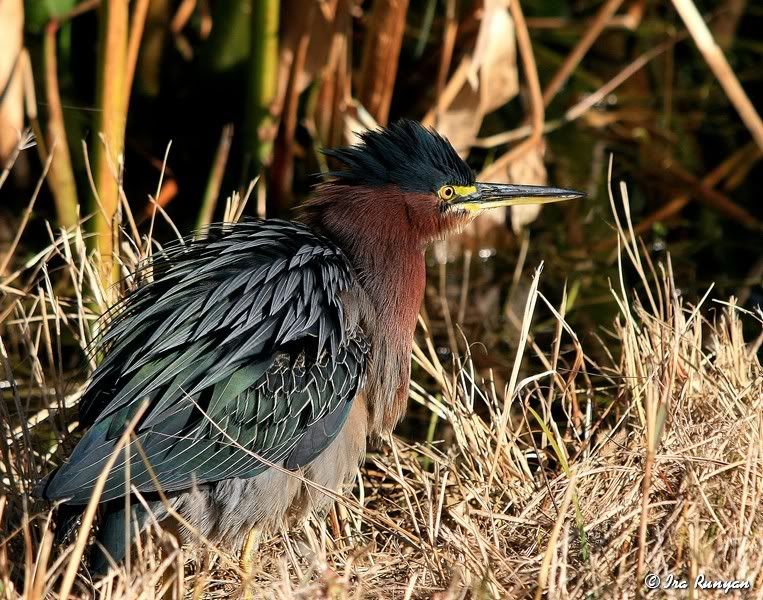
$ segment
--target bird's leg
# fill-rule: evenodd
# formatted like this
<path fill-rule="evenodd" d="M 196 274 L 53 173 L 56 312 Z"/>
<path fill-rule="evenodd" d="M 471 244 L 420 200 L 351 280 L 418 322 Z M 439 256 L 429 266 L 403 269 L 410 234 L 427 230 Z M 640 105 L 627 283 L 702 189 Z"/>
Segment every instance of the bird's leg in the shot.
<path fill-rule="evenodd" d="M 249 583 L 252 577 L 255 564 L 255 556 L 258 549 L 261 537 L 261 529 L 257 527 L 253 527 L 247 534 L 240 556 L 240 568 L 243 574 L 243 584 L 244 588 L 243 597 L 246 600 L 253 598 L 250 588 Z"/>

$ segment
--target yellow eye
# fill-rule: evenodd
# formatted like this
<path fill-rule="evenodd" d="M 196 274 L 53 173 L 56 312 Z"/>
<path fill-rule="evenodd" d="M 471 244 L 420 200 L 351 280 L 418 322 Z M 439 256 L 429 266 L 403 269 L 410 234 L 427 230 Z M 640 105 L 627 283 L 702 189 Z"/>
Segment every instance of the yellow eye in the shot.
<path fill-rule="evenodd" d="M 451 200 L 455 195 L 455 189 L 451 186 L 445 186 L 441 187 L 438 193 L 439 197 L 444 200 Z"/>

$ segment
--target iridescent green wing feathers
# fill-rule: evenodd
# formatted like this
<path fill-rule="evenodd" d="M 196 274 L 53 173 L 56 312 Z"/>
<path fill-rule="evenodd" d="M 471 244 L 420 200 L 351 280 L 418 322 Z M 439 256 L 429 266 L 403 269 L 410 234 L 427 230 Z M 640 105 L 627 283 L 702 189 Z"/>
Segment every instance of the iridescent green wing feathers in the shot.
<path fill-rule="evenodd" d="M 43 490 L 45 497 L 85 503 L 119 436 L 145 398 L 150 404 L 135 430 L 136 436 L 164 492 L 233 477 L 252 477 L 268 468 L 268 461 L 296 468 L 313 460 L 336 436 L 365 377 L 369 345 L 360 328 L 346 330 L 341 296 L 356 284 L 348 261 L 336 246 L 297 223 L 271 220 L 212 227 L 204 239 L 177 245 L 157 255 L 151 264 L 154 280 L 138 288 L 119 306 L 101 341 L 105 355 L 83 397 L 80 410 L 82 423 L 91 426 L 66 463 L 48 479 Z M 141 491 L 154 491 L 155 485 L 134 443 L 130 453 L 131 484 Z M 121 456 L 108 478 L 102 501 L 124 495 L 125 463 Z"/>

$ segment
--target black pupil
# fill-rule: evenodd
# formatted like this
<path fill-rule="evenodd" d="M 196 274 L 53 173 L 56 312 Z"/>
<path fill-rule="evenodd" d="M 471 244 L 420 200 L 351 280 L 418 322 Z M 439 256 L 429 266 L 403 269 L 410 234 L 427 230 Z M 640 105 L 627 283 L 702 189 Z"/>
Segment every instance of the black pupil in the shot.
<path fill-rule="evenodd" d="M 445 190 L 445 196 L 448 198 L 452 196 L 453 192 L 452 188 L 448 187 Z"/>

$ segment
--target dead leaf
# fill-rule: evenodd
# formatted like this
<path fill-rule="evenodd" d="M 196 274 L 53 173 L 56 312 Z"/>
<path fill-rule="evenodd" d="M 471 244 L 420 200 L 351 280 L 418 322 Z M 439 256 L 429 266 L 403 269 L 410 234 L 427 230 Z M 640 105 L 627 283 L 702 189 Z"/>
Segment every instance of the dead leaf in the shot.
<path fill-rule="evenodd" d="M 6 158 L 12 153 L 18 142 L 18 136 L 23 128 L 24 122 L 23 85 L 20 57 L 23 41 L 24 9 L 23 0 L 2 0 L 0 4 L 0 163 L 4 163 Z"/>
<path fill-rule="evenodd" d="M 485 115 L 508 102 L 518 93 L 518 78 L 516 60 L 516 44 L 513 21 L 507 9 L 505 0 L 486 0 L 473 55 L 464 58 L 446 86 L 436 108 L 425 119 L 425 124 L 433 124 L 440 133 L 447 137 L 459 154 L 466 157 L 478 135 Z M 467 227 L 458 241 L 450 244 L 460 244 L 475 250 L 493 247 L 502 247 L 508 233 L 505 228 L 505 210 L 488 211 Z"/>
<path fill-rule="evenodd" d="M 544 149 L 544 144 L 538 144 L 528 150 L 516 160 L 508 164 L 506 183 L 511 183 L 531 185 L 547 185 L 547 172 L 543 161 Z M 513 232 L 518 233 L 537 218 L 541 210 L 541 205 L 521 205 L 511 207 L 511 220 Z"/>
<path fill-rule="evenodd" d="M 485 4 L 485 13 L 478 34 L 472 65 L 472 73 L 479 71 L 480 99 L 480 110 L 483 115 L 497 109 L 516 96 L 519 90 L 518 75 L 516 60 L 516 39 L 513 21 L 503 0 L 488 0 Z"/>
<path fill-rule="evenodd" d="M 479 89 L 475 89 L 467 82 L 459 91 L 446 110 L 441 114 L 437 121 L 436 128 L 440 134 L 446 137 L 462 157 L 468 155 L 472 145 L 478 134 L 483 120 L 483 115 L 479 109 L 480 94 Z"/>
<path fill-rule="evenodd" d="M 448 138 L 462 157 L 467 155 L 479 132 L 485 115 L 508 102 L 518 93 L 518 77 L 516 59 L 516 45 L 514 25 L 504 0 L 486 0 L 474 51 L 471 57 L 465 57 L 446 87 L 435 110 L 424 120 L 433 123 L 438 131 Z"/>

